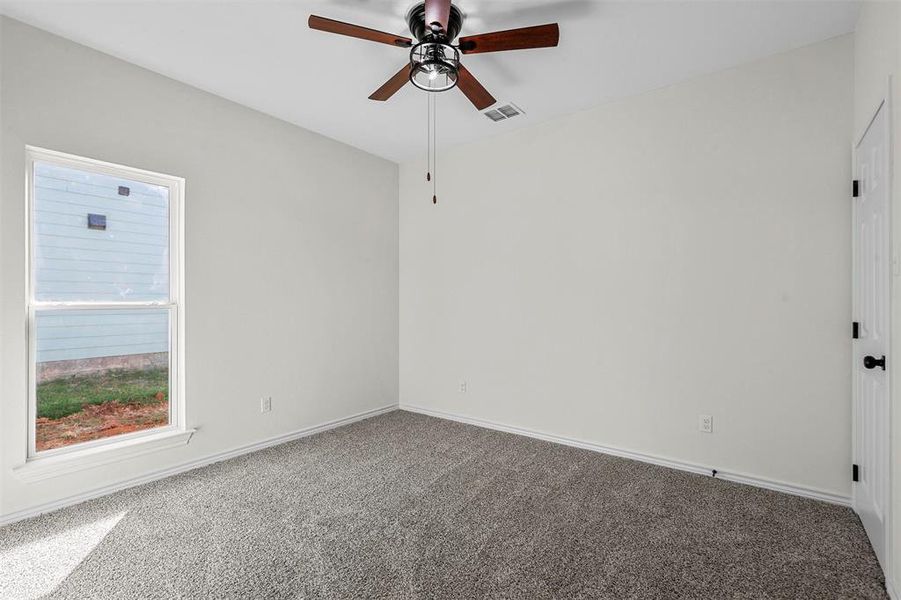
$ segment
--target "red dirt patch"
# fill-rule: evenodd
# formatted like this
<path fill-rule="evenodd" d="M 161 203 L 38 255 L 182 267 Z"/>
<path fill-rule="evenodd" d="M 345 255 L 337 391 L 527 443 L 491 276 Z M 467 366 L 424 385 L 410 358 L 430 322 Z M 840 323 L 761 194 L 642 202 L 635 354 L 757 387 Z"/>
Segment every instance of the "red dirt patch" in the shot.
<path fill-rule="evenodd" d="M 38 418 L 36 424 L 36 447 L 38 451 L 53 449 L 74 444 L 163 426 L 168 423 L 168 401 L 163 400 L 163 394 L 159 393 L 156 398 L 163 401 L 149 404 L 109 402 L 95 405 L 86 404 L 82 411 L 59 419 Z"/>

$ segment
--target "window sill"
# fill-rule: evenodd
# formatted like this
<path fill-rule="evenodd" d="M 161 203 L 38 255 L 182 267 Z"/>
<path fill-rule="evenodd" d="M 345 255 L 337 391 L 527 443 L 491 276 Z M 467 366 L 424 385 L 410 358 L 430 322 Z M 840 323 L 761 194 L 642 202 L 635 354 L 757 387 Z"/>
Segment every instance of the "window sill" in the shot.
<path fill-rule="evenodd" d="M 83 449 L 46 456 L 38 456 L 28 459 L 24 464 L 14 468 L 13 471 L 17 477 L 26 482 L 35 482 L 92 468 L 118 462 L 139 456 L 181 446 L 187 445 L 196 430 L 168 430 Z"/>

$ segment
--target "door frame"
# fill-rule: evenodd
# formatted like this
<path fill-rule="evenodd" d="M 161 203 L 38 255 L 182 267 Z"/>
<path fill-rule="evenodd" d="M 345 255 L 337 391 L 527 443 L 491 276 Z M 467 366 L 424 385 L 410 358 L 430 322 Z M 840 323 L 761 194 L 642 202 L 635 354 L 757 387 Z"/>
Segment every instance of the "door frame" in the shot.
<path fill-rule="evenodd" d="M 893 325 L 895 320 L 893 313 L 893 287 L 895 278 L 901 275 L 901 259 L 896 255 L 893 242 L 894 216 L 893 206 L 894 192 L 894 152 L 892 102 L 892 76 L 889 75 L 882 99 L 877 104 L 865 126 L 852 144 L 852 179 L 858 179 L 857 164 L 858 148 L 868 132 L 880 110 L 885 110 L 885 121 L 888 169 L 886 175 L 888 194 L 887 213 L 889 258 L 889 284 L 887 288 L 888 314 L 888 336 L 886 352 L 888 357 L 888 368 L 886 372 L 888 395 L 888 404 L 886 412 L 888 421 L 888 450 L 886 480 L 887 498 L 884 523 L 885 555 L 885 562 L 883 566 L 887 587 L 893 582 L 893 562 L 895 553 L 901 549 L 893 546 L 891 533 L 893 529 L 892 458 L 895 447 L 892 423 L 894 418 L 892 407 L 894 398 L 893 372 L 895 367 Z M 851 214 L 852 240 L 852 313 L 856 306 L 856 291 L 854 287 L 857 277 L 857 234 L 856 219 L 857 203 L 853 201 Z M 852 379 L 852 434 L 851 438 L 852 462 L 856 459 L 854 455 L 857 444 L 857 386 Z M 855 370 L 859 368 L 852 339 L 851 361 L 852 365 L 852 377 L 856 377 Z M 852 482 L 851 499 L 852 509 L 856 506 L 856 487 Z M 852 320 L 856 319 L 857 315 L 852 314 Z"/>

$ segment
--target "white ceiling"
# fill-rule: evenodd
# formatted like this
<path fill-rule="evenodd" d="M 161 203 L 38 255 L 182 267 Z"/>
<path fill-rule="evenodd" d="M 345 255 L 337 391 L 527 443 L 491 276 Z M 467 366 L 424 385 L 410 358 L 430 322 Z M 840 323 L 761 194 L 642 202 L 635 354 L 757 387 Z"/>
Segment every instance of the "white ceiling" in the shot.
<path fill-rule="evenodd" d="M 0 3 L 4 14 L 397 162 L 425 152 L 426 94 L 408 85 L 385 104 L 366 98 L 405 63 L 408 54 L 403 49 L 310 30 L 305 23 L 311 13 L 395 33 L 407 33 L 403 16 L 413 0 L 254 1 L 59 1 L 13 0 Z M 439 146 L 464 143 L 725 68 L 853 31 L 858 7 L 854 1 L 675 0 L 665 1 L 543 0 L 457 0 L 466 17 L 461 35 L 553 22 L 560 23 L 561 41 L 557 48 L 464 56 L 464 63 L 499 101 L 513 101 L 528 113 L 507 122 L 494 123 L 478 113 L 457 89 L 438 96 Z"/>

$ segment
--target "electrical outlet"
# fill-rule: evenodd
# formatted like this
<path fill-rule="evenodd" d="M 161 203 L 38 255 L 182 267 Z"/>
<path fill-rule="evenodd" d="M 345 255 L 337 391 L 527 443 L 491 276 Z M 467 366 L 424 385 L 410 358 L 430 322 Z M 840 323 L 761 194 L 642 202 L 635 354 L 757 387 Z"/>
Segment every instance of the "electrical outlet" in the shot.
<path fill-rule="evenodd" d="M 699 415 L 698 427 L 699 431 L 706 433 L 713 433 L 713 417 L 710 415 Z"/>
<path fill-rule="evenodd" d="M 264 397 L 260 399 L 260 412 L 265 413 L 270 412 L 272 407 L 272 401 L 271 397 Z"/>
<path fill-rule="evenodd" d="M 466 393 L 467 391 L 467 382 L 465 381 L 461 381 L 459 385 L 459 392 L 462 393 Z"/>

